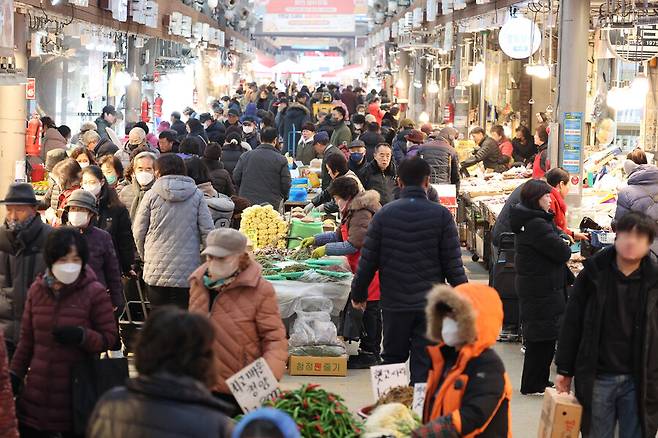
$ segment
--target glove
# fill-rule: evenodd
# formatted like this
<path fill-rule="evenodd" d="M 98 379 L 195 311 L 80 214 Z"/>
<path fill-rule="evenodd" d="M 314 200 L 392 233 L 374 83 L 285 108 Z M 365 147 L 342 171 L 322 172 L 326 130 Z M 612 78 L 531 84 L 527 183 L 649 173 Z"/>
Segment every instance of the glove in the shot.
<path fill-rule="evenodd" d="M 301 242 L 301 247 L 304 248 L 306 248 L 315 245 L 315 237 L 310 237 L 303 239 Z"/>
<path fill-rule="evenodd" d="M 12 372 L 9 372 L 10 376 L 13 395 L 16 397 L 19 395 L 22 389 L 23 383 L 23 379 L 22 379 Z"/>
<path fill-rule="evenodd" d="M 311 255 L 312 258 L 316 259 L 324 257 L 326 254 L 326 246 L 323 246 L 319 247 L 314 250 L 313 251 Z"/>
<path fill-rule="evenodd" d="M 308 215 L 313 209 L 315 207 L 311 202 L 304 207 L 304 213 Z"/>
<path fill-rule="evenodd" d="M 54 328 L 52 333 L 56 341 L 63 345 L 81 345 L 84 339 L 84 335 L 85 333 L 84 328 L 77 326 L 63 326 Z"/>

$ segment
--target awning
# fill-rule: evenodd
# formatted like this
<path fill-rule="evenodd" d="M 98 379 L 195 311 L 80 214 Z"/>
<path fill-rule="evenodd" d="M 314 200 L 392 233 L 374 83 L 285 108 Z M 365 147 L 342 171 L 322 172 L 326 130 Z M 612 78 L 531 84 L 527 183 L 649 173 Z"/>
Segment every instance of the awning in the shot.
<path fill-rule="evenodd" d="M 356 78 L 362 76 L 364 73 L 362 65 L 350 64 L 340 69 L 329 72 L 322 75 L 322 78 Z"/>
<path fill-rule="evenodd" d="M 288 59 L 276 65 L 271 68 L 271 72 L 282 74 L 303 74 L 307 72 L 306 68 L 295 62 L 289 59 Z"/>

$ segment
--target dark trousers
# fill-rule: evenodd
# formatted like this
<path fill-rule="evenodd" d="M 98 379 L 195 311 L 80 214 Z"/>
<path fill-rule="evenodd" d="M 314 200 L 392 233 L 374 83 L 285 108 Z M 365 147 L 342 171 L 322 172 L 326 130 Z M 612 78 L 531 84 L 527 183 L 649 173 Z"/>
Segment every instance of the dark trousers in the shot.
<path fill-rule="evenodd" d="M 150 303 L 151 309 L 155 309 L 156 307 L 168 305 L 173 305 L 185 310 L 188 310 L 189 294 L 189 288 L 165 287 L 148 285 L 148 296 Z"/>
<path fill-rule="evenodd" d="M 380 355 L 381 351 L 382 335 L 382 315 L 379 301 L 368 301 L 366 309 L 363 316 L 363 328 L 364 332 L 361 338 L 360 349 L 365 352 Z"/>
<path fill-rule="evenodd" d="M 384 364 L 405 363 L 410 357 L 411 384 L 426 382 L 429 369 L 432 364 L 425 348 L 431 343 L 425 338 L 426 328 L 425 311 L 394 312 L 382 309 L 383 323 L 383 348 L 382 359 Z"/>
<path fill-rule="evenodd" d="M 24 425 L 19 423 L 19 434 L 21 438 L 81 438 L 81 436 L 77 435 L 72 432 L 64 432 L 66 433 L 55 432 L 41 431 Z"/>
<path fill-rule="evenodd" d="M 521 386 L 521 393 L 526 394 L 543 392 L 549 383 L 550 369 L 553 359 L 555 351 L 555 340 L 549 341 L 526 341 L 526 348 L 523 367 Z"/>

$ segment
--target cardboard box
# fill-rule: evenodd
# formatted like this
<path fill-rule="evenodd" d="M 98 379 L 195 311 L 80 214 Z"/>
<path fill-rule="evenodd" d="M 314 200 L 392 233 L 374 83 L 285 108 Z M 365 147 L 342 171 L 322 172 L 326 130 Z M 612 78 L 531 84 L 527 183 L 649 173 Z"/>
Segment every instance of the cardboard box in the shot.
<path fill-rule="evenodd" d="M 582 407 L 573 395 L 564 393 L 558 394 L 556 390 L 552 388 L 547 388 L 545 394 L 538 434 L 538 438 L 579 438 L 582 411 Z"/>
<path fill-rule="evenodd" d="M 291 376 L 336 376 L 343 377 L 347 375 L 347 355 L 343 355 L 338 357 L 325 357 L 303 356 L 290 356 L 288 371 Z"/>

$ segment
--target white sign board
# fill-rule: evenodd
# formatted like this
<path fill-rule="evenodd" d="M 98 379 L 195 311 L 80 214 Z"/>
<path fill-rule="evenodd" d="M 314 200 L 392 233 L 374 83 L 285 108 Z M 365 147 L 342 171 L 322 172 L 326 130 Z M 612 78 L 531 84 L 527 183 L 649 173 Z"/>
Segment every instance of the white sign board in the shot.
<path fill-rule="evenodd" d="M 412 410 L 421 418 L 423 418 L 423 414 L 425 399 L 426 389 L 427 383 L 416 383 L 414 386 L 414 391 L 412 405 Z"/>
<path fill-rule="evenodd" d="M 231 392 L 245 413 L 255 410 L 261 407 L 263 402 L 278 392 L 278 383 L 266 361 L 261 357 L 226 380 Z"/>
<path fill-rule="evenodd" d="M 371 383 L 376 402 L 378 400 L 390 390 L 397 387 L 409 385 L 410 378 L 408 368 L 406 363 L 399 364 L 395 364 L 376 366 L 371 367 Z"/>
<path fill-rule="evenodd" d="M 530 20 L 521 16 L 511 17 L 502 27 L 499 33 L 499 45 L 504 53 L 514 59 L 523 59 L 527 58 L 533 54 L 539 49 L 542 39 L 542 35 L 538 26 Z"/>

